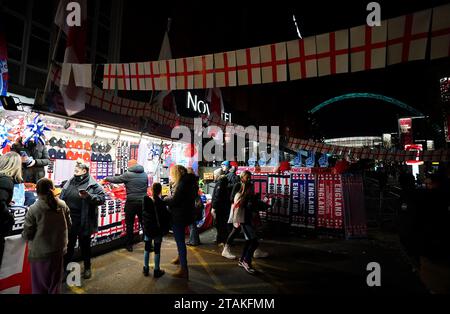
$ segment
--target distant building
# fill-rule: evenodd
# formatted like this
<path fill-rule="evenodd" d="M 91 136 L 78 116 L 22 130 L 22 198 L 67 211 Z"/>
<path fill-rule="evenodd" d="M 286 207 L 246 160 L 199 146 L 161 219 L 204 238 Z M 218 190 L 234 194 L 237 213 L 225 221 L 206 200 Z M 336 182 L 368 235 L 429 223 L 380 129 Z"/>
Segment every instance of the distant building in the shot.
<path fill-rule="evenodd" d="M 374 147 L 379 146 L 383 144 L 383 140 L 382 137 L 368 136 L 364 137 L 347 137 L 341 138 L 327 139 L 326 138 L 324 142 L 327 144 L 348 147 Z"/>

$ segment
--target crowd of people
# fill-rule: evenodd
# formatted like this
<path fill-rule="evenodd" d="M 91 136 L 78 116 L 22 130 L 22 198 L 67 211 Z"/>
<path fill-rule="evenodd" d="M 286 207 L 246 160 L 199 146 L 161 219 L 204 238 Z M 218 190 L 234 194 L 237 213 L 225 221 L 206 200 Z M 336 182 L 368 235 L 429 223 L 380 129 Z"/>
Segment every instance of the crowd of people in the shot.
<path fill-rule="evenodd" d="M 162 187 L 160 183 L 154 183 L 150 188 L 150 197 L 147 191 L 149 186 L 148 177 L 143 167 L 134 160 L 129 161 L 128 170 L 120 176 L 108 177 L 99 183 L 89 174 L 89 164 L 81 160 L 76 161 L 73 176 L 62 184 L 59 193 L 50 179 L 44 178 L 43 168 L 47 162 L 46 150 L 39 144 L 23 145 L 19 140 L 12 151 L 0 156 L 0 253 L 3 254 L 5 239 L 15 222 L 8 208 L 13 204 L 14 185 L 26 182 L 35 182 L 37 198 L 29 208 L 26 215 L 22 237 L 29 242 L 28 249 L 28 258 L 31 266 L 32 288 L 33 293 L 40 294 L 60 293 L 64 280 L 68 274 L 67 267 L 74 257 L 76 243 L 78 242 L 84 266 L 82 277 L 87 280 L 92 277 L 91 262 L 91 235 L 98 230 L 98 207 L 105 202 L 104 184 L 125 184 L 127 195 L 124 211 L 126 223 L 125 248 L 131 252 L 135 238 L 134 223 L 136 215 L 143 230 L 144 249 L 143 266 L 143 276 L 150 276 L 150 254 L 154 252 L 153 275 L 157 279 L 166 273 L 160 267 L 162 238 L 172 230 L 178 252 L 172 263 L 179 266 L 173 277 L 188 279 L 189 275 L 186 245 L 196 246 L 201 244 L 196 222 L 202 218 L 204 206 L 199 193 L 198 179 L 192 168 L 175 165 L 170 170 L 170 195 L 162 197 Z M 219 170 L 213 195 L 212 205 L 217 231 L 217 243 L 223 247 L 222 256 L 231 259 L 236 259 L 230 249 L 236 236 L 242 231 L 245 237 L 245 243 L 238 264 L 251 274 L 256 273 L 252 266 L 252 259 L 258 246 L 257 236 L 254 222 L 261 205 L 251 183 L 251 174 L 247 171 L 238 176 L 235 169 L 227 160 Z M 188 227 L 190 232 L 189 240 L 185 243 L 185 232 Z"/>

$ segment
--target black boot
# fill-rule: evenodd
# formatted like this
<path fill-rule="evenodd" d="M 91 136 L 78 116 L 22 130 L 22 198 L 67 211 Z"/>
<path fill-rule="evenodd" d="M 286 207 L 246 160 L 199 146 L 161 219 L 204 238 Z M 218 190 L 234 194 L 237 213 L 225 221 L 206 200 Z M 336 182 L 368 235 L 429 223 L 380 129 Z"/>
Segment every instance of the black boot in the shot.
<path fill-rule="evenodd" d="M 149 275 L 149 267 L 144 266 L 143 268 L 143 272 L 144 276 L 148 277 Z"/>

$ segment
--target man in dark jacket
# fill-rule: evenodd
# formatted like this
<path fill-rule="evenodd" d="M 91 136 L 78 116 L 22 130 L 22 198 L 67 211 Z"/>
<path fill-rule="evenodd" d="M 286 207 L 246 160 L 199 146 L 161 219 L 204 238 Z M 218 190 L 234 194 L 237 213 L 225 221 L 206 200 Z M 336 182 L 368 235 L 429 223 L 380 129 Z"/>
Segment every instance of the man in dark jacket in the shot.
<path fill-rule="evenodd" d="M 228 192 L 228 180 L 226 175 L 222 175 L 217 182 L 213 192 L 212 201 L 212 207 L 214 210 L 216 218 L 216 225 L 217 233 L 216 240 L 217 244 L 224 244 L 228 236 L 228 232 L 227 223 L 229 216 L 231 205 L 230 200 L 230 196 Z"/>
<path fill-rule="evenodd" d="M 84 263 L 84 270 L 83 277 L 88 280 L 91 276 L 91 248 L 90 250 L 91 235 L 97 231 L 98 227 L 98 206 L 102 205 L 105 201 L 105 194 L 102 188 L 89 174 L 89 165 L 82 161 L 77 161 L 74 173 L 74 177 L 66 182 L 61 192 L 60 199 L 65 201 L 70 209 L 70 213 L 72 224 L 69 234 L 67 253 L 64 258 L 64 265 L 65 269 L 72 259 L 74 252 L 74 248 L 78 238 L 79 244 Z"/>
<path fill-rule="evenodd" d="M 31 183 L 37 183 L 37 181 L 45 176 L 45 171 L 44 167 L 49 165 L 50 161 L 49 155 L 46 147 L 40 143 L 35 143 L 32 138 L 28 143 L 24 144 L 22 142 L 22 138 L 19 138 L 16 143 L 12 145 L 12 150 L 18 153 L 22 157 L 23 171 L 23 176 L 24 182 Z"/>
<path fill-rule="evenodd" d="M 144 170 L 143 166 L 137 164 L 137 161 L 132 159 L 128 163 L 128 171 L 121 175 L 116 177 L 108 177 L 104 179 L 104 181 L 117 184 L 125 184 L 127 196 L 125 207 L 126 231 L 127 232 L 126 247 L 129 252 L 133 252 L 133 234 L 135 217 L 137 214 L 141 227 L 142 225 L 142 211 L 144 198 L 147 194 L 148 182 L 148 177 Z"/>

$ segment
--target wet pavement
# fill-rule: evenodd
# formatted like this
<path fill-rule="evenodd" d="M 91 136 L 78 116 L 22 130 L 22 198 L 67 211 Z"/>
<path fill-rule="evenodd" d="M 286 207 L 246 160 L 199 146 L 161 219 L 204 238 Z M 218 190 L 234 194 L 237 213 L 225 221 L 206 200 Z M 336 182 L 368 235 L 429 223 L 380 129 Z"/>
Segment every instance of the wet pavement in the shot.
<path fill-rule="evenodd" d="M 401 250 L 396 236 L 373 232 L 367 240 L 348 240 L 325 237 L 307 238 L 299 235 L 287 234 L 267 237 L 261 241 L 261 248 L 270 253 L 270 257 L 255 260 L 254 266 L 259 273 L 250 275 L 237 265 L 237 261 L 229 260 L 220 255 L 222 248 L 214 244 L 215 230 L 211 229 L 200 235 L 203 245 L 188 248 L 188 261 L 190 269 L 190 281 L 173 278 L 171 275 L 178 267 L 169 263 L 177 254 L 176 245 L 171 234 L 164 239 L 162 248 L 161 267 L 167 274 L 160 278 L 144 277 L 142 273 L 144 246 L 142 242 L 135 245 L 133 253 L 121 248 L 93 258 L 93 277 L 89 280 L 82 280 L 82 288 L 65 288 L 65 293 L 120 293 L 143 294 L 155 293 L 190 294 L 212 294 L 216 293 L 231 294 L 249 293 L 262 294 L 270 293 L 281 294 L 337 294 L 344 295 L 367 294 L 423 294 L 427 292 Z M 381 267 L 381 287 L 368 287 L 366 279 L 369 272 L 366 268 L 369 262 L 378 262 Z M 231 251 L 238 256 L 243 246 L 243 240 L 237 240 Z"/>

